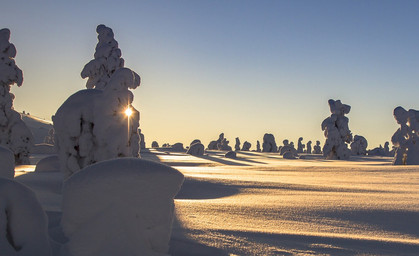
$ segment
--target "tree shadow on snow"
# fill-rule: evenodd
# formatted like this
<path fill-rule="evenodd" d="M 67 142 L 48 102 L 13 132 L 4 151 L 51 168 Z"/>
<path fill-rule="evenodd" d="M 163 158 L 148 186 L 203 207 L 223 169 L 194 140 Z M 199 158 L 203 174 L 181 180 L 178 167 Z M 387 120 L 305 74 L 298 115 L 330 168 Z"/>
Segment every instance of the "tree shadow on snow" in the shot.
<path fill-rule="evenodd" d="M 204 155 L 202 156 L 195 156 L 197 157 L 211 161 L 219 163 L 224 165 L 241 166 L 250 166 L 250 165 L 242 163 L 240 163 L 224 159 L 220 158 L 213 157 L 208 155 Z"/>
<path fill-rule="evenodd" d="M 376 227 L 380 229 L 385 231 L 396 232 L 403 234 L 407 234 L 418 237 L 419 235 L 419 212 L 408 211 L 398 210 L 389 210 L 373 209 L 371 210 L 352 210 L 348 211 L 342 210 L 335 212 L 318 212 L 319 215 L 328 218 L 349 221 L 365 226 L 369 226 Z"/>
<path fill-rule="evenodd" d="M 220 183 L 215 183 L 203 180 L 191 178 L 192 177 L 185 177 L 185 179 L 181 189 L 176 196 L 175 199 L 212 199 L 225 197 L 234 195 L 240 192 L 237 187 L 225 185 Z"/>
<path fill-rule="evenodd" d="M 331 237 L 311 235 L 283 234 L 274 234 L 258 232 L 232 231 L 218 230 L 216 231 L 224 236 L 230 236 L 248 243 L 252 243 L 265 244 L 263 251 L 261 255 L 265 254 L 274 255 L 293 255 L 297 254 L 322 255 L 374 255 L 416 255 L 419 251 L 419 245 L 399 242 L 385 241 L 362 239 L 356 237 L 350 238 Z M 244 249 L 238 248 L 231 248 L 228 252 L 241 255 L 246 253 L 246 245 Z"/>

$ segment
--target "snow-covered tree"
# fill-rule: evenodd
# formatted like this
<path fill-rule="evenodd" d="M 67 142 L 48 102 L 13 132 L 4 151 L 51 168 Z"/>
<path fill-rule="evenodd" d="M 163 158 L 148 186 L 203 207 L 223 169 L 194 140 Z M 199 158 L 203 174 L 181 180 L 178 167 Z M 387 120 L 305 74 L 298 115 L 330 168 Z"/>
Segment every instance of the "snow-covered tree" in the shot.
<path fill-rule="evenodd" d="M 113 70 L 109 74 L 110 78 L 94 76 L 89 76 L 89 80 L 96 82 L 88 82 L 88 87 L 96 89 L 81 90 L 69 97 L 57 111 L 53 118 L 55 134 L 55 141 L 59 156 L 62 171 L 68 176 L 89 165 L 100 161 L 120 157 L 138 157 L 140 137 L 138 133 L 139 121 L 139 112 L 132 106 L 133 94 L 130 90 L 137 88 L 140 84 L 140 78 L 138 74 L 127 68 L 122 67 L 123 61 L 109 69 L 105 68 L 108 58 L 104 58 L 106 52 L 111 56 L 115 45 L 112 30 L 100 24 L 97 29 L 100 42 L 96 48 L 95 59 L 87 64 L 81 76 L 88 66 L 96 66 L 90 63 L 99 63 L 103 66 L 97 70 Z M 107 49 L 101 41 L 110 42 Z M 95 61 L 97 56 L 103 56 L 102 60 Z M 96 74 L 92 71 L 88 74 Z"/>
<path fill-rule="evenodd" d="M 97 43 L 94 55 L 94 59 L 85 65 L 81 73 L 81 78 L 89 78 L 86 84 L 86 88 L 91 89 L 93 88 L 103 90 L 108 83 L 113 73 L 118 69 L 124 67 L 124 59 L 120 57 L 123 55 L 118 47 L 118 42 L 114 38 L 114 34 L 111 28 L 105 26 L 102 24 L 97 27 L 96 31 L 98 34 L 98 43 Z"/>
<path fill-rule="evenodd" d="M 14 95 L 10 91 L 12 85 L 15 84 L 20 87 L 23 82 L 23 73 L 15 63 L 16 49 L 14 45 L 9 42 L 10 36 L 10 30 L 6 28 L 0 30 L 0 144 L 10 149 L 14 154 L 16 164 L 29 164 L 29 152 L 33 145 L 33 136 L 29 129 L 22 120 L 21 115 L 13 109 L 13 105 Z"/>
<path fill-rule="evenodd" d="M 351 108 L 350 105 L 342 104 L 340 100 L 335 101 L 331 99 L 328 102 L 332 114 L 322 122 L 321 126 L 323 131 L 326 138 L 326 141 L 323 148 L 323 155 L 328 159 L 350 159 L 351 151 L 348 147 L 348 143 L 352 143 L 352 134 L 348 127 L 349 119 L 344 115 L 349 113 Z"/>

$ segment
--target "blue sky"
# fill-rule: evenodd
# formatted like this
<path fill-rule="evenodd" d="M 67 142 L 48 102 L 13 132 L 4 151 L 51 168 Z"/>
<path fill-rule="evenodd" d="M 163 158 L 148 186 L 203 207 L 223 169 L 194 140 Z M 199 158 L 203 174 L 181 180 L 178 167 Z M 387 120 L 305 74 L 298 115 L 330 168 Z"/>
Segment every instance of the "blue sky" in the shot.
<path fill-rule="evenodd" d="M 154 140 L 171 143 L 180 142 L 187 144 L 198 137 L 206 144 L 223 131 L 233 146 L 235 137 L 254 143 L 266 132 L 273 133 L 279 142 L 286 138 L 295 141 L 301 136 L 306 140 L 325 140 L 319 124 L 330 114 L 327 99 L 339 99 L 352 106 L 349 126 L 354 134 L 366 136 L 370 148 L 389 140 L 397 128 L 391 112 L 397 106 L 419 109 L 419 1 L 205 1 L 185 1 L 53 1 L 8 1 L 0 11 L 0 24 L 12 30 L 11 41 L 19 50 L 15 61 L 24 72 L 24 84 L 21 88 L 13 87 L 16 109 L 49 119 L 67 97 L 78 90 L 83 89 L 86 81 L 81 79 L 80 72 L 85 64 L 93 58 L 94 48 L 97 42 L 95 28 L 102 23 L 113 29 L 127 66 L 142 76 L 142 86 L 134 91 L 134 105 L 141 113 L 140 125 L 145 135 L 148 146 Z"/>

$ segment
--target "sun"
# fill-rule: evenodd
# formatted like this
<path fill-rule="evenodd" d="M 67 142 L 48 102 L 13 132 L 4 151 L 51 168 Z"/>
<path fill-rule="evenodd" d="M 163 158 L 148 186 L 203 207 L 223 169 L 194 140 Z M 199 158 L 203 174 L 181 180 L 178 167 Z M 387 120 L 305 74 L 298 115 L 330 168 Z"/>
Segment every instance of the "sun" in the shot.
<path fill-rule="evenodd" d="M 128 117 L 130 117 L 133 113 L 132 109 L 130 107 L 127 107 L 126 111 L 125 109 L 125 115 Z"/>

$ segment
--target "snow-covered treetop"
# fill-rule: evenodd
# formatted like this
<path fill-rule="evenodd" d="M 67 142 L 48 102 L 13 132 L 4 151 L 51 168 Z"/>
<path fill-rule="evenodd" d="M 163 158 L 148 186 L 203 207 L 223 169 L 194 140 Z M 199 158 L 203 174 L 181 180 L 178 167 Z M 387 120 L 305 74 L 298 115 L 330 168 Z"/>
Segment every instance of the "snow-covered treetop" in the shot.
<path fill-rule="evenodd" d="M 6 28 L 0 30 L 0 84 L 9 86 L 16 83 L 19 86 L 21 86 L 23 82 L 23 74 L 21 69 L 19 69 L 15 63 L 14 58 L 16 55 L 16 49 L 14 45 L 9 42 L 10 36 L 10 30 Z"/>
<path fill-rule="evenodd" d="M 96 32 L 98 33 L 98 42 L 96 46 L 93 60 L 86 64 L 81 73 L 82 78 L 89 78 L 85 86 L 89 89 L 93 88 L 103 90 L 107 85 L 113 73 L 120 68 L 124 67 L 124 59 L 121 57 L 122 55 L 121 51 L 118 47 L 118 42 L 114 38 L 114 34 L 111 28 L 105 26 L 102 24 L 97 26 Z"/>

